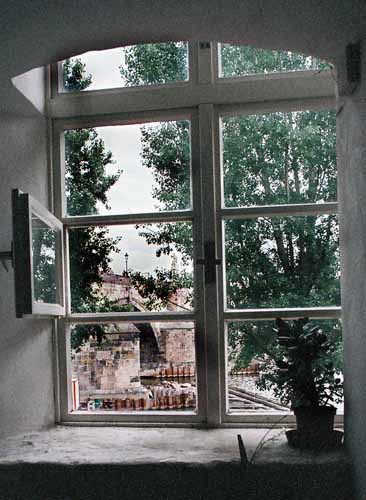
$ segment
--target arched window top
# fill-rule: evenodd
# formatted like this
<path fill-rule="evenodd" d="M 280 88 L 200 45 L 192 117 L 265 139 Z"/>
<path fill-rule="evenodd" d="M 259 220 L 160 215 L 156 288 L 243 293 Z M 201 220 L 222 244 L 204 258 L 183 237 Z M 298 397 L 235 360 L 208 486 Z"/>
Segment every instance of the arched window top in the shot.
<path fill-rule="evenodd" d="M 111 89 L 114 88 L 169 84 L 188 81 L 192 78 L 194 61 L 192 46 L 191 52 L 187 41 L 140 44 L 97 51 L 87 52 L 73 57 L 62 62 L 61 91 L 72 92 Z M 331 67 L 328 63 L 312 56 L 288 51 L 261 49 L 245 45 L 235 45 L 224 43 L 215 45 L 213 65 L 217 70 L 216 78 L 228 78 L 252 75 L 327 69 Z M 200 43 L 200 48 L 203 48 L 210 43 Z M 81 83 L 80 77 L 83 72 L 84 77 Z"/>

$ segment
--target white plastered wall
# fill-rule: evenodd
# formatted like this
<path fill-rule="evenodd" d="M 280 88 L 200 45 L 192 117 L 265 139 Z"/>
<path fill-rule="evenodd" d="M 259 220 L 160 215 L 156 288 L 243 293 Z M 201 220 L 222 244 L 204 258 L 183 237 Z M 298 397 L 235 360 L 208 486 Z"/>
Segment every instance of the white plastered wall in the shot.
<path fill-rule="evenodd" d="M 52 340 L 51 321 L 43 319 L 16 319 L 14 301 L 14 274 L 10 265 L 8 273 L 0 263 L 0 414 L 1 418 L 0 433 L 7 434 L 22 430 L 31 430 L 50 425 L 54 422 L 53 382 L 52 369 Z M 43 204 L 48 205 L 46 123 L 43 117 L 26 118 L 7 114 L 2 114 L 0 120 L 0 167 L 1 171 L 0 184 L 0 251 L 9 250 L 12 238 L 11 188 L 18 188 L 31 194 Z"/>

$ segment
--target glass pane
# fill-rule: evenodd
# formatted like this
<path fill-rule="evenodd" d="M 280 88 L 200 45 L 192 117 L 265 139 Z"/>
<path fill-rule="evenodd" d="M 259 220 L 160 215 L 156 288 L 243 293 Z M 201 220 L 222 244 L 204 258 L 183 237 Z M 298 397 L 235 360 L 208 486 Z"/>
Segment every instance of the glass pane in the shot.
<path fill-rule="evenodd" d="M 150 224 L 139 226 L 132 225 L 74 229 L 69 229 L 71 293 L 71 304 L 73 312 L 143 311 L 172 310 L 191 310 L 193 299 L 192 229 L 191 223 L 178 223 Z"/>
<path fill-rule="evenodd" d="M 224 44 L 220 44 L 219 48 L 220 52 L 220 77 L 226 77 L 243 76 L 253 74 L 258 74 L 278 72 L 284 72 L 300 70 L 318 70 L 331 68 L 331 65 L 314 57 L 295 53 L 288 51 L 278 51 L 265 49 L 261 49 L 247 46 Z"/>
<path fill-rule="evenodd" d="M 32 254 L 33 276 L 33 301 L 40 303 L 49 303 L 54 304 L 59 303 L 56 287 L 56 277 L 57 273 L 56 262 L 56 249 L 58 245 L 58 241 L 59 235 L 57 231 L 50 228 L 39 218 L 34 214 L 32 214 Z"/>
<path fill-rule="evenodd" d="M 272 321 L 257 321 L 255 322 L 232 322 L 227 324 L 226 332 L 227 338 L 227 374 L 228 408 L 229 412 L 262 413 L 274 413 L 289 412 L 291 404 L 282 397 L 286 395 L 286 390 L 280 390 L 279 385 L 271 385 L 270 378 L 275 371 L 276 365 L 273 359 L 284 359 L 280 357 L 277 339 L 276 323 Z M 343 367 L 342 326 L 339 320 L 314 320 L 310 321 L 313 327 L 318 326 L 327 337 L 329 344 L 327 351 L 327 361 L 332 360 L 335 372 L 328 375 L 327 382 L 324 377 L 317 379 L 324 381 L 325 387 L 329 387 L 328 383 L 337 378 L 343 380 Z M 337 398 L 334 390 L 333 395 L 334 401 L 328 400 L 329 404 L 336 406 L 338 414 L 343 414 L 343 397 Z M 326 369 L 322 368 L 322 377 L 326 376 Z M 324 399 L 318 399 L 325 403 L 328 395 Z"/>
<path fill-rule="evenodd" d="M 167 42 L 169 43 L 142 44 L 106 50 L 88 52 L 62 62 L 64 92 L 70 92 L 158 84 L 163 84 L 188 80 L 188 48 L 186 42 Z"/>
<path fill-rule="evenodd" d="M 71 329 L 71 358 L 73 410 L 105 411 L 112 410 L 125 413 L 131 411 L 157 411 L 166 410 L 183 412 L 196 410 L 196 384 L 195 335 L 193 322 L 143 323 L 116 323 L 104 325 L 74 325 Z"/>
<path fill-rule="evenodd" d="M 339 228 L 336 215 L 317 215 L 319 216 L 258 218 L 253 220 L 230 220 L 225 223 L 225 247 L 227 307 L 232 308 L 332 306 L 340 304 Z"/>
<path fill-rule="evenodd" d="M 65 158 L 67 211 L 68 215 L 120 214 L 163 211 L 168 210 L 189 209 L 191 205 L 191 179 L 190 122 L 185 120 L 132 125 L 114 126 L 69 130 L 65 132 Z"/>
<path fill-rule="evenodd" d="M 222 139 L 222 169 L 224 180 L 224 199 L 226 207 L 239 207 L 243 206 L 300 203 L 318 203 L 336 201 L 337 197 L 336 132 L 336 119 L 334 111 L 299 111 L 287 113 L 279 112 L 253 115 L 222 117 L 221 135 Z"/>

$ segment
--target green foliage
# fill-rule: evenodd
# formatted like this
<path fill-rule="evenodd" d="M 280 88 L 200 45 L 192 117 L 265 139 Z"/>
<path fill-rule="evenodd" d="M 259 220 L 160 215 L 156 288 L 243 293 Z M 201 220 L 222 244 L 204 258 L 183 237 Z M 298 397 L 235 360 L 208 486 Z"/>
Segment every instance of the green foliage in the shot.
<path fill-rule="evenodd" d="M 307 111 L 287 113 L 282 112 L 223 118 L 222 125 L 224 192 L 225 205 L 232 207 L 242 206 L 336 201 L 337 181 L 335 145 L 335 113 L 327 111 Z M 336 215 L 324 216 L 293 217 L 227 221 L 225 228 L 225 245 L 228 307 L 273 307 L 334 305 L 340 303 L 339 276 L 338 228 Z M 162 209 L 185 208 L 189 193 L 189 181 L 180 174 L 188 171 L 189 157 L 189 135 L 177 121 L 177 125 L 163 125 L 142 128 L 143 164 L 152 171 L 157 184 L 154 194 Z M 224 45 L 222 56 L 223 76 L 228 75 L 326 67 L 326 64 L 305 56 L 286 52 L 263 51 L 247 47 Z M 253 358 L 263 356 L 273 337 L 268 329 L 261 328 L 255 337 L 251 324 L 241 323 L 229 338 L 237 369 L 246 367 Z M 163 83 L 158 62 L 166 53 L 165 44 L 156 44 L 154 48 L 154 62 L 150 65 L 146 59 L 146 49 L 131 47 L 122 75 L 132 84 Z M 146 231 L 141 233 L 149 244 L 159 245 L 158 255 L 176 248 L 187 257 L 191 255 L 192 240 L 184 226 L 178 232 L 175 228 L 178 224 L 162 224 L 157 234 Z M 154 289 L 154 279 L 140 280 L 140 292 L 160 296 L 166 288 L 160 284 Z M 177 59 L 172 68 L 183 64 L 182 54 L 171 50 L 170 55 Z M 329 336 L 339 339 L 332 324 L 323 326 Z M 333 344 L 341 360 L 341 343 L 336 339 Z M 179 70 L 176 77 L 170 72 L 169 81 L 179 80 Z"/>
<path fill-rule="evenodd" d="M 76 91 L 80 91 L 84 90 L 91 85 L 92 81 L 92 75 L 85 75 L 85 66 L 80 59 L 76 58 L 77 59 L 67 59 L 63 64 L 63 85 L 65 90 L 71 92 Z"/>
<path fill-rule="evenodd" d="M 187 63 L 187 45 L 183 42 L 166 42 L 168 43 L 150 44 L 141 44 L 129 47 L 124 49 L 125 64 L 119 67 L 122 78 L 126 86 L 130 86 L 167 83 L 185 80 L 188 74 Z"/>
<path fill-rule="evenodd" d="M 256 307 L 298 307 L 340 304 L 338 238 L 338 227 L 336 216 L 323 215 L 303 217 L 261 218 L 254 220 L 236 220 L 227 222 L 225 228 L 227 303 L 230 308 Z"/>
<path fill-rule="evenodd" d="M 152 195 L 159 203 L 158 208 L 162 210 L 173 210 L 186 209 L 191 206 L 190 179 L 190 127 L 188 121 L 176 121 L 141 127 L 142 152 L 141 156 L 144 165 L 152 171 L 155 184 Z M 152 309 L 166 305 L 169 300 L 169 293 L 173 293 L 180 288 L 192 288 L 192 278 L 191 273 L 167 271 L 156 269 L 153 274 L 145 276 L 141 273 L 133 273 L 133 284 L 142 296 L 148 299 L 145 306 Z M 159 247 L 155 254 L 159 257 L 177 251 L 182 255 L 183 264 L 187 264 L 191 261 L 193 253 L 192 242 L 192 229 L 190 224 L 185 223 L 169 224 L 154 225 L 146 224 L 141 226 L 140 236 L 145 238 L 147 244 Z M 192 301 L 192 295 L 188 294 L 188 302 Z"/>
<path fill-rule="evenodd" d="M 179 272 L 172 270 L 161 269 L 157 268 L 152 275 L 138 272 L 131 273 L 131 282 L 134 287 L 145 300 L 145 306 L 151 310 L 156 310 L 168 305 L 169 303 L 175 306 L 179 305 L 172 299 L 177 291 L 183 289 L 192 289 L 192 275 L 184 271 Z M 178 306 L 182 309 L 188 309 L 193 297 L 189 293 L 186 298 L 186 303 Z"/>
<path fill-rule="evenodd" d="M 113 175 L 107 175 L 107 168 L 114 165 L 111 152 L 105 150 L 105 145 L 94 129 L 78 129 L 65 131 L 65 168 L 67 207 L 68 216 L 97 214 L 97 202 L 108 208 L 107 199 L 107 192 L 119 178 L 121 171 L 117 170 Z M 110 271 L 111 253 L 120 251 L 117 245 L 120 239 L 110 237 L 107 227 L 87 227 L 69 230 L 70 276 L 70 282 L 73 312 L 103 312 L 129 309 L 129 306 L 121 306 L 105 297 L 101 292 L 102 274 Z M 64 87 L 71 91 L 83 90 L 91 84 L 91 77 L 85 75 L 85 66 L 79 59 L 68 61 L 64 64 Z M 99 340 L 103 337 L 104 327 L 99 325 L 83 326 L 74 327 L 72 338 L 72 347 L 76 349 L 91 335 L 96 336 Z"/>
<path fill-rule="evenodd" d="M 229 350 L 229 360 L 234 363 L 236 369 L 247 368 L 254 358 L 263 354 L 270 348 L 274 341 L 274 333 L 272 324 L 262 321 L 264 322 L 250 323 L 249 322 L 243 323 L 232 322 L 228 324 L 227 335 Z"/>
<path fill-rule="evenodd" d="M 176 223 L 164 224 L 164 223 L 152 225 L 150 224 L 138 225 L 135 227 L 143 229 L 139 232 L 140 236 L 144 237 L 147 243 L 159 247 L 156 252 L 156 256 L 159 257 L 162 255 L 169 255 L 173 252 L 178 251 L 182 257 L 183 264 L 187 264 L 192 260 L 193 252 L 192 223 L 180 222 Z"/>
<path fill-rule="evenodd" d="M 54 304 L 57 303 L 56 276 L 56 232 L 48 227 L 39 219 L 33 216 L 32 219 L 32 247 L 33 269 L 33 291 L 35 301 Z"/>
<path fill-rule="evenodd" d="M 106 171 L 108 167 L 115 165 L 110 151 L 106 151 L 104 141 L 98 137 L 96 130 L 83 128 L 85 129 L 66 130 L 65 135 L 66 194 L 67 200 L 67 207 L 68 215 L 91 215 L 97 213 L 96 202 L 102 203 L 108 209 L 107 192 L 113 186 L 120 176 L 121 172 L 119 169 L 112 175 L 107 175 Z"/>
<path fill-rule="evenodd" d="M 117 253 L 120 251 L 117 244 L 120 240 L 108 236 L 109 232 L 107 228 L 103 227 L 87 227 L 79 229 L 70 229 L 69 233 L 70 273 L 70 283 L 73 312 L 93 312 L 100 311 L 107 299 L 101 294 L 102 274 L 110 271 L 111 252 Z"/>
<path fill-rule="evenodd" d="M 137 272 L 131 273 L 132 284 L 146 300 L 145 304 L 148 309 L 154 309 L 166 306 L 169 302 L 172 303 L 171 297 L 178 289 L 192 290 L 193 282 L 193 278 L 192 273 L 185 270 L 179 271 L 174 269 L 168 270 L 156 268 L 153 273 L 143 273 Z M 162 224 L 135 226 L 142 229 L 139 233 L 139 236 L 143 237 L 149 245 L 157 246 L 156 256 L 169 255 L 179 252 L 181 257 L 182 264 L 190 266 L 192 261 L 193 251 L 192 228 L 190 223 L 181 222 L 179 223 Z M 180 308 L 189 308 L 192 304 L 193 296 L 191 292 L 187 292 L 186 305 L 181 305 Z"/>
<path fill-rule="evenodd" d="M 241 206 L 336 201 L 335 113 L 331 112 L 308 112 L 274 113 L 261 115 L 230 117 L 223 120 L 223 165 L 225 206 Z M 260 218 L 256 220 L 228 221 L 225 226 L 226 269 L 228 306 L 233 308 L 248 307 L 289 307 L 331 305 L 340 304 L 338 233 L 337 216 L 324 216 Z M 263 350 L 252 338 L 243 345 L 242 351 L 237 351 L 236 368 L 245 368 L 250 361 L 249 356 L 260 355 Z M 241 336 L 245 337 L 251 326 L 241 325 Z M 325 327 L 330 334 L 332 329 L 331 325 Z"/>
<path fill-rule="evenodd" d="M 222 77 L 228 77 L 252 74 L 314 69 L 318 70 L 332 68 L 329 64 L 312 57 L 287 51 L 274 51 L 238 45 L 222 44 L 221 49 Z"/>
<path fill-rule="evenodd" d="M 144 166 L 151 170 L 156 186 L 153 190 L 153 196 L 159 203 L 159 207 L 163 210 L 176 210 L 190 208 L 191 203 L 190 196 L 190 125 L 188 120 L 172 122 L 163 122 L 156 125 L 145 126 L 141 127 L 141 132 L 142 152 L 141 156 Z"/>
<path fill-rule="evenodd" d="M 304 111 L 286 113 L 278 112 L 244 116 L 224 117 L 222 124 L 224 192 L 226 206 L 266 205 L 288 203 L 302 203 L 332 201 L 336 201 L 337 179 L 336 154 L 335 113 L 331 111 Z"/>
<path fill-rule="evenodd" d="M 343 386 L 337 362 L 336 346 L 320 328 L 309 323 L 307 317 L 293 322 L 285 322 L 278 318 L 276 322 L 277 326 L 275 339 L 263 356 L 264 364 L 262 368 L 260 378 L 257 384 L 260 389 L 273 390 L 274 394 L 284 405 L 291 404 L 292 408 L 305 406 L 310 407 L 326 406 L 332 403 L 337 404 L 342 400 Z"/>

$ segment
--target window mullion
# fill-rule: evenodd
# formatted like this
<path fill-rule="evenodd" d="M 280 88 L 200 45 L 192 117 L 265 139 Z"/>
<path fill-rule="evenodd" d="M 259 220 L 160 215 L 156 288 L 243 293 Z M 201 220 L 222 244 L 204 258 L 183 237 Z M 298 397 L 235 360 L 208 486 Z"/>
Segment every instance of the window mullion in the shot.
<path fill-rule="evenodd" d="M 213 75 L 212 52 L 212 43 L 208 42 L 199 42 L 198 57 L 198 76 L 199 84 L 213 84 Z"/>
<path fill-rule="evenodd" d="M 219 335 L 219 356 L 220 364 L 219 368 L 220 384 L 220 400 L 221 422 L 225 421 L 226 409 L 228 407 L 227 394 L 227 381 L 226 377 L 227 371 L 227 345 L 225 331 L 224 308 L 224 304 L 226 304 L 226 283 L 225 256 L 224 233 L 223 220 L 222 216 L 224 201 L 224 189 L 223 176 L 221 167 L 222 163 L 221 130 L 221 122 L 217 108 L 215 106 L 214 119 L 214 128 L 213 132 L 214 142 L 214 171 L 215 185 L 216 207 L 216 227 L 218 255 L 221 264 L 218 268 L 218 287 Z"/>
<path fill-rule="evenodd" d="M 213 150 L 213 105 L 209 104 L 199 106 L 200 122 L 200 152 L 202 175 L 202 198 L 201 202 L 203 218 L 202 232 L 205 251 L 203 262 L 205 270 L 205 285 L 204 290 L 205 306 L 206 357 L 207 363 L 207 405 L 207 422 L 209 426 L 215 426 L 221 424 L 220 387 L 220 376 L 219 337 L 219 319 L 216 263 L 213 259 L 218 250 L 217 239 L 215 184 Z M 208 256 L 209 247 L 214 251 Z"/>

